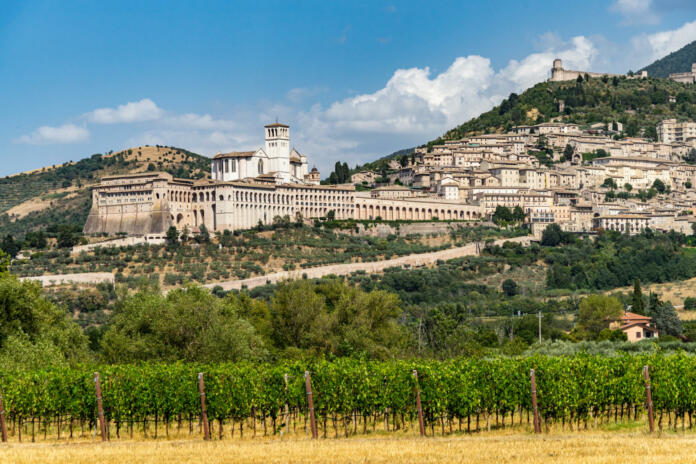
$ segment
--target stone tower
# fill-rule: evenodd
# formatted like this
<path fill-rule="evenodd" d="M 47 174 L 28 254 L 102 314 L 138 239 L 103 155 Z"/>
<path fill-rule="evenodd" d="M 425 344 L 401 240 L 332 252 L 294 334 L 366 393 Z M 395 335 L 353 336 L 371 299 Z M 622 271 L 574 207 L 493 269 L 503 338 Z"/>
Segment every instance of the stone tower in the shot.
<path fill-rule="evenodd" d="M 276 122 L 265 126 L 265 151 L 269 158 L 269 165 L 265 172 L 278 172 L 282 177 L 285 182 L 289 182 L 290 176 L 290 152 L 291 152 L 289 136 L 289 125 L 281 124 Z"/>
<path fill-rule="evenodd" d="M 551 72 L 551 81 L 559 81 L 563 80 L 564 75 L 563 77 L 564 72 L 562 64 L 562 60 L 558 58 L 556 58 L 553 62 L 553 66 Z"/>

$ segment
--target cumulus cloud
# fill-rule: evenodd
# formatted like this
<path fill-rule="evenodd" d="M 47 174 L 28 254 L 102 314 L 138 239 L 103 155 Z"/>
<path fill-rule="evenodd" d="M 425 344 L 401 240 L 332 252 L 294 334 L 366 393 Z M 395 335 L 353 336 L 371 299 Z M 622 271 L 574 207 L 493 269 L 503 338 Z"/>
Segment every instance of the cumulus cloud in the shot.
<path fill-rule="evenodd" d="M 518 92 L 546 78 L 553 58 L 561 57 L 567 65 L 584 69 L 590 68 L 597 52 L 592 43 L 585 37 L 579 36 L 574 38 L 561 49 L 551 49 L 530 55 L 521 60 L 512 60 L 502 69 L 496 71 L 488 58 L 475 55 L 456 58 L 449 68 L 435 76 L 428 67 L 396 70 L 384 87 L 373 93 L 358 95 L 332 104 L 323 111 L 315 107 L 307 116 L 323 120 L 333 130 L 345 130 L 355 132 L 431 135 L 462 122 L 491 108 L 511 92 Z"/>
<path fill-rule="evenodd" d="M 632 44 L 634 53 L 642 57 L 642 61 L 641 65 L 646 65 L 657 59 L 661 58 L 671 53 L 696 40 L 696 20 L 686 23 L 677 29 L 659 32 L 651 34 L 642 34 L 632 39 Z"/>
<path fill-rule="evenodd" d="M 89 132 L 85 127 L 77 126 L 73 124 L 66 124 L 57 127 L 45 126 L 41 126 L 30 134 L 22 136 L 15 140 L 15 143 L 22 143 L 35 145 L 64 144 L 81 142 L 86 141 L 89 137 Z"/>
<path fill-rule="evenodd" d="M 139 101 L 126 103 L 115 108 L 100 108 L 84 115 L 89 121 L 100 124 L 131 123 L 136 122 L 151 121 L 159 119 L 163 116 L 164 111 L 160 108 L 148 97 Z"/>

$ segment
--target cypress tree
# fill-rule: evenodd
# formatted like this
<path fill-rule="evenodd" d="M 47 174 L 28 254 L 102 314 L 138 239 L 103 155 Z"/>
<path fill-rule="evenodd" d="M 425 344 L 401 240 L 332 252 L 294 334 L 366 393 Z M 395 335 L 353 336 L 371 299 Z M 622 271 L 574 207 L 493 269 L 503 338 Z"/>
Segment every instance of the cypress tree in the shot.
<path fill-rule="evenodd" d="M 641 288 L 639 280 L 636 278 L 634 281 L 634 289 L 632 299 L 632 312 L 644 315 L 645 311 Z"/>

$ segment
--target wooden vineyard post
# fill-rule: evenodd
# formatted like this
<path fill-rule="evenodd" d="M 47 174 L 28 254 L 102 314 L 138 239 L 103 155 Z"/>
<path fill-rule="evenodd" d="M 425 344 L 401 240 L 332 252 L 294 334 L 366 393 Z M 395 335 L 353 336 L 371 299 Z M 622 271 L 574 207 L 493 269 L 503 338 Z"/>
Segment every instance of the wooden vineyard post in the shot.
<path fill-rule="evenodd" d="M 1 390 L 0 393 L 0 429 L 2 442 L 7 442 L 7 431 L 5 417 L 5 412 L 2 394 Z"/>
<path fill-rule="evenodd" d="M 286 435 L 290 433 L 290 424 L 289 420 L 290 420 L 289 408 L 287 400 L 288 384 L 288 374 L 284 374 L 285 392 L 285 400 L 286 398 L 285 404 L 284 411 L 286 427 L 285 426 L 286 431 Z M 282 436 L 282 431 L 281 434 Z"/>
<path fill-rule="evenodd" d="M 198 375 L 199 391 L 201 404 L 202 422 L 204 434 L 204 440 L 210 440 L 210 433 L 208 420 L 205 401 L 205 389 L 204 382 L 203 373 L 199 373 Z"/>
<path fill-rule="evenodd" d="M 646 394 L 646 401 L 648 420 L 650 433 L 654 433 L 654 425 L 653 406 L 651 390 L 649 371 L 649 366 L 645 365 L 643 369 L 645 386 Z"/>
<path fill-rule="evenodd" d="M 311 379 L 309 371 L 305 371 L 306 390 L 308 406 L 308 409 L 310 417 L 310 423 L 312 434 L 313 439 L 318 439 L 318 434 L 315 416 L 313 396 L 312 388 L 311 383 Z"/>
<path fill-rule="evenodd" d="M 413 376 L 415 380 L 416 405 L 417 408 L 420 436 L 425 436 L 425 428 L 422 407 L 420 390 L 418 382 L 418 375 L 417 370 L 413 369 Z"/>
<path fill-rule="evenodd" d="M 534 369 L 530 369 L 531 387 L 532 405 L 533 413 L 533 417 L 534 429 L 537 434 L 541 433 L 540 421 L 538 409 L 535 373 Z"/>
<path fill-rule="evenodd" d="M 100 377 L 98 372 L 94 372 L 94 378 L 96 394 L 98 414 L 98 418 L 100 426 L 100 430 L 102 441 L 107 441 L 106 426 L 104 416 L 103 406 L 102 399 L 102 393 L 100 383 Z"/>

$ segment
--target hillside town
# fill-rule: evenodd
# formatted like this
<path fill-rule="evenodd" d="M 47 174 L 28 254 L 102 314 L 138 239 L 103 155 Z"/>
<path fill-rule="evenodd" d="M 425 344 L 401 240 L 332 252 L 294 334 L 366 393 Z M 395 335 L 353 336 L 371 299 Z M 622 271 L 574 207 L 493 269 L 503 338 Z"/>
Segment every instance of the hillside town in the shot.
<path fill-rule="evenodd" d="M 434 146 L 417 148 L 406 166 L 402 166 L 396 161 L 391 162 L 390 184 L 374 188 L 372 197 L 403 201 L 404 205 L 427 199 L 471 205 L 481 217 L 491 218 L 499 206 L 523 208 L 527 221 L 536 232 L 549 223 L 557 223 L 565 231 L 586 232 L 607 229 L 635 234 L 646 228 L 691 233 L 692 229 L 696 166 L 685 162 L 696 147 L 696 123 L 664 120 L 657 127 L 658 141 L 636 138 L 621 137 L 621 123 L 597 124 L 588 127 L 562 122 L 551 122 L 528 126 L 517 126 L 509 133 L 479 135 Z M 362 172 L 352 175 L 353 183 L 374 185 L 375 172 Z M 540 164 L 540 154 L 549 154 L 549 163 Z"/>
<path fill-rule="evenodd" d="M 324 218 L 367 220 L 494 220 L 498 210 L 521 208 L 532 232 L 538 236 L 548 224 L 557 223 L 563 231 L 581 233 L 615 230 L 634 235 L 645 229 L 692 233 L 696 195 L 696 122 L 665 119 L 656 125 L 657 140 L 625 136 L 622 123 L 614 121 L 583 126 L 565 121 L 560 117 L 553 121 L 513 127 L 509 132 L 474 135 L 462 139 L 416 148 L 412 154 L 391 160 L 387 171 L 358 170 L 344 184 L 322 185 L 317 168 L 309 170 L 307 157 L 291 146 L 289 125 L 275 123 L 265 126 L 265 145 L 253 151 L 219 153 L 211 159 L 211 178 L 195 180 L 175 178 L 168 173 L 150 172 L 104 177 L 92 193 L 92 208 L 83 232 L 90 234 L 125 234 L 137 236 L 164 234 L 170 227 L 197 232 L 203 226 L 210 231 L 239 230 L 273 222 L 281 217 L 309 219 Z M 552 73 L 557 79 L 562 65 L 556 59 Z"/>

